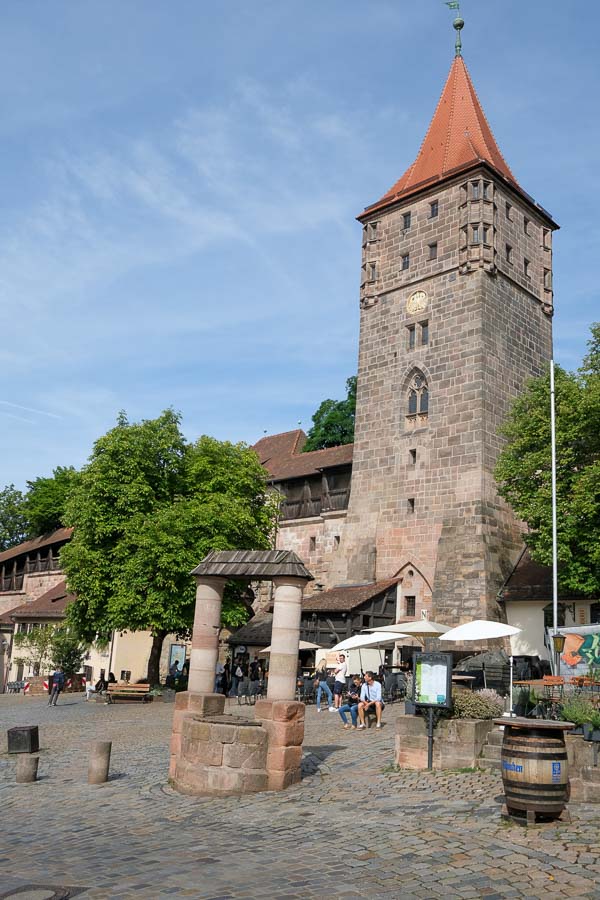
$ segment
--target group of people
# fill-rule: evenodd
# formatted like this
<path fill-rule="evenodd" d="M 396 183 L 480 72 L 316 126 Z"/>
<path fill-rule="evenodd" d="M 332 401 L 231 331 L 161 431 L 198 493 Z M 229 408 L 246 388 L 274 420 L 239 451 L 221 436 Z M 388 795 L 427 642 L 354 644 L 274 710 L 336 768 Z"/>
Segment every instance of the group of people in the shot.
<path fill-rule="evenodd" d="M 223 663 L 217 662 L 215 670 L 215 693 L 221 693 L 233 697 L 237 696 L 240 687 L 247 679 L 250 693 L 255 694 L 259 692 L 259 688 L 265 677 L 265 671 L 262 663 L 256 654 L 251 661 L 247 661 L 242 658 L 235 658 L 232 663 L 229 658 Z"/>
<path fill-rule="evenodd" d="M 90 684 L 86 684 L 86 701 L 90 700 L 93 694 L 99 694 L 97 695 L 105 694 L 108 690 L 108 685 L 111 683 L 116 683 L 116 678 L 114 673 L 110 672 L 107 679 L 105 676 L 105 671 L 101 670 L 99 679 L 94 685 Z"/>
<path fill-rule="evenodd" d="M 334 678 L 333 693 L 328 683 L 329 671 L 325 657 L 321 660 L 316 669 L 314 679 L 316 690 L 316 705 L 317 713 L 321 713 L 321 702 L 323 693 L 327 698 L 329 712 L 338 713 L 345 729 L 365 729 L 365 714 L 371 709 L 375 711 L 377 723 L 376 727 L 381 729 L 381 718 L 384 707 L 381 682 L 377 681 L 372 671 L 367 671 L 363 678 L 359 675 L 352 675 L 350 684 L 348 687 L 348 665 L 345 653 L 340 653 L 333 672 Z M 350 712 L 351 722 L 346 717 Z"/>

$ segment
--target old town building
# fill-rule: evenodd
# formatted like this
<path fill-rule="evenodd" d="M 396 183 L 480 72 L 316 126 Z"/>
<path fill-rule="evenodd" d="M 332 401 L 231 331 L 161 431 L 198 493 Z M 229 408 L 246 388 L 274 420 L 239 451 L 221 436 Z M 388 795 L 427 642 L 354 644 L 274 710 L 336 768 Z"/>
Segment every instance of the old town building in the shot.
<path fill-rule="evenodd" d="M 363 228 L 360 294 L 360 330 L 355 445 L 302 454 L 303 432 L 266 437 L 255 446 L 275 485 L 285 495 L 277 547 L 296 551 L 316 577 L 315 589 L 324 588 L 323 603 L 332 588 L 397 581 L 397 616 L 431 615 L 450 624 L 467 618 L 504 616 L 497 595 L 523 550 L 519 524 L 497 493 L 493 471 L 502 444 L 498 429 L 528 378 L 541 374 L 551 355 L 553 298 L 552 283 L 552 233 L 557 227 L 550 215 L 523 190 L 505 161 L 489 126 L 462 57 L 457 54 L 417 159 L 391 189 L 358 216 Z"/>

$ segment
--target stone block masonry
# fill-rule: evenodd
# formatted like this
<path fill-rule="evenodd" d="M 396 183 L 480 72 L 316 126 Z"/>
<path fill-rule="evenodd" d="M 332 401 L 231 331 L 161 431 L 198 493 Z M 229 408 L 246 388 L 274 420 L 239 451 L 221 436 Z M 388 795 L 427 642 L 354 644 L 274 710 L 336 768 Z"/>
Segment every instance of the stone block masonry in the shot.
<path fill-rule="evenodd" d="M 203 717 L 191 715 L 183 720 L 180 741 L 180 753 L 176 760 L 172 777 L 173 786 L 182 793 L 196 795 L 209 794 L 215 796 L 239 795 L 266 790 L 268 786 L 267 770 L 268 734 L 259 722 L 253 722 L 238 716 L 207 716 Z"/>
<path fill-rule="evenodd" d="M 497 494 L 493 471 L 503 441 L 497 431 L 529 378 L 540 374 L 551 355 L 551 226 L 536 208 L 483 167 L 445 181 L 391 207 L 362 216 L 367 235 L 363 249 L 363 278 L 355 439 L 350 500 L 339 550 L 333 559 L 329 583 L 345 584 L 404 577 L 411 570 L 414 585 L 400 585 L 400 608 L 429 609 L 432 616 L 450 624 L 470 618 L 499 618 L 496 595 L 521 550 L 520 526 Z M 425 410 L 409 408 L 409 397 L 417 375 L 428 390 Z M 431 216 L 432 202 L 437 201 L 437 215 Z"/>

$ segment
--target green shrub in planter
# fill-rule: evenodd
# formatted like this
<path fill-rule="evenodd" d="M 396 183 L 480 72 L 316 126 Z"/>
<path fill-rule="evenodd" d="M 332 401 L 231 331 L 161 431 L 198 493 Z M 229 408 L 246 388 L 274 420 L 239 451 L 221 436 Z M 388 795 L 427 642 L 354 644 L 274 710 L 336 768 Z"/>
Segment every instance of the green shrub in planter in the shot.
<path fill-rule="evenodd" d="M 503 715 L 504 709 L 504 702 L 502 697 L 491 689 L 487 689 L 474 692 L 464 691 L 456 692 L 453 696 L 453 708 L 452 717 L 464 719 L 492 719 Z"/>
<path fill-rule="evenodd" d="M 571 722 L 578 726 L 598 721 L 598 727 L 600 727 L 600 715 L 590 701 L 580 696 L 573 696 L 565 701 L 560 714 L 563 721 Z"/>

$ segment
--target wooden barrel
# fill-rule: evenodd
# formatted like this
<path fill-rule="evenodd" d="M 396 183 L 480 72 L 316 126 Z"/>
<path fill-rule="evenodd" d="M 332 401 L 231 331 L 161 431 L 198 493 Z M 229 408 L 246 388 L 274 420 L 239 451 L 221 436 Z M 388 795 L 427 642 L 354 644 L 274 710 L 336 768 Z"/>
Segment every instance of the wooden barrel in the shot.
<path fill-rule="evenodd" d="M 564 731 L 574 726 L 570 723 L 530 719 L 502 719 L 495 722 L 504 726 L 504 735 L 501 756 L 501 766 L 507 811 L 527 812 L 553 818 L 560 816 L 569 798 L 568 760 L 564 736 Z"/>

